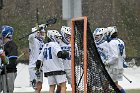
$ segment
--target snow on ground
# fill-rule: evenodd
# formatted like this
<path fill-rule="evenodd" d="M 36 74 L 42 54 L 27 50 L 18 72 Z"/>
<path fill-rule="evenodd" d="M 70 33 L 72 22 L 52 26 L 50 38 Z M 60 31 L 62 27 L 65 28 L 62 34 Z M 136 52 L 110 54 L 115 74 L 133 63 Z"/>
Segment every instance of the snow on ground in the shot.
<path fill-rule="evenodd" d="M 33 92 L 34 91 L 32 87 L 30 87 L 29 80 L 29 76 L 28 65 L 20 64 L 18 64 L 17 69 L 17 76 L 15 82 L 15 87 L 14 92 Z M 43 78 L 43 82 L 44 80 L 43 85 L 42 91 L 48 91 L 49 89 L 47 78 Z M 67 90 L 70 91 L 71 91 L 71 89 L 70 85 L 67 84 Z"/>
<path fill-rule="evenodd" d="M 123 78 L 123 82 L 122 80 L 119 84 L 123 86 L 121 87 L 124 87 L 126 89 L 140 89 L 140 67 L 135 67 L 131 68 L 126 68 L 124 74 L 128 79 L 132 81 L 132 83 L 131 83 L 125 78 Z"/>
<path fill-rule="evenodd" d="M 29 78 L 28 65 L 20 64 L 18 64 L 17 69 L 18 69 L 17 76 L 15 82 L 15 88 L 14 92 L 32 92 L 35 90 L 33 90 L 31 86 L 30 88 L 29 82 Z M 139 80 L 140 76 L 140 67 L 135 67 L 133 68 L 129 68 L 125 69 L 124 75 L 133 82 L 131 83 L 129 83 L 128 80 L 127 81 L 124 77 L 123 79 L 124 80 L 118 83 L 124 87 L 124 89 L 140 89 L 140 83 L 139 85 L 140 81 L 140 78 Z M 42 91 L 48 91 L 49 89 L 48 83 L 47 82 L 47 78 L 42 79 L 44 80 L 43 87 Z M 71 91 L 71 89 L 70 85 L 67 84 L 67 90 L 70 91 Z"/>

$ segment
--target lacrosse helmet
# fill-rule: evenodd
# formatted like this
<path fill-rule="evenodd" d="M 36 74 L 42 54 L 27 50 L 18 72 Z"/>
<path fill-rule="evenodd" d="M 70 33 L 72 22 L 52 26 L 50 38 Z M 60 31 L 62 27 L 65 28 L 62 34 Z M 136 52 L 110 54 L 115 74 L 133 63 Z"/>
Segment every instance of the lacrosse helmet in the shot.
<path fill-rule="evenodd" d="M 49 30 L 48 29 L 47 34 L 48 37 L 51 41 L 60 43 L 62 40 L 62 35 L 56 30 Z"/>
<path fill-rule="evenodd" d="M 109 38 L 112 38 L 110 37 L 114 34 L 112 33 L 118 32 L 116 26 L 110 26 L 112 27 L 107 27 L 108 35 Z"/>
<path fill-rule="evenodd" d="M 2 32 L 1 33 L 3 38 L 12 38 L 14 30 L 13 27 L 5 25 L 3 26 L 2 27 Z"/>
<path fill-rule="evenodd" d="M 63 41 L 68 44 L 70 43 L 71 33 L 71 28 L 66 26 L 62 26 L 61 29 L 61 31 L 60 32 L 63 38 Z"/>
<path fill-rule="evenodd" d="M 45 24 L 42 24 L 38 26 L 40 28 L 34 27 L 32 28 L 32 32 L 34 32 L 37 31 L 36 36 L 38 39 L 44 40 L 46 36 L 46 34 L 45 34 Z M 38 31 L 37 30 L 38 30 Z"/>
<path fill-rule="evenodd" d="M 98 44 L 103 42 L 106 41 L 107 36 L 107 32 L 106 28 L 96 28 L 93 34 L 93 36 L 96 44 L 97 43 Z"/>

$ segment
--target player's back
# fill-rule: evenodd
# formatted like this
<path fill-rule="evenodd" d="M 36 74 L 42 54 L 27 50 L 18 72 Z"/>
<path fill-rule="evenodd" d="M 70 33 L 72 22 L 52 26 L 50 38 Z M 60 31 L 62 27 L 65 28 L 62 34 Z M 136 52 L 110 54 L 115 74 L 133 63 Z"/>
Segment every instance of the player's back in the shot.
<path fill-rule="evenodd" d="M 60 51 L 62 51 L 60 45 L 56 42 L 50 42 L 46 44 L 45 44 L 41 53 L 39 57 L 39 60 L 40 58 L 43 62 L 44 72 L 48 72 L 62 70 L 64 71 L 64 66 L 62 61 L 63 60 L 57 57 L 57 53 Z"/>
<path fill-rule="evenodd" d="M 109 43 L 110 47 L 110 49 L 112 49 L 117 58 L 116 63 L 116 67 L 121 68 L 123 68 L 123 61 L 126 55 L 125 54 L 125 47 L 124 43 L 121 39 L 117 38 L 112 39 Z"/>
<path fill-rule="evenodd" d="M 37 39 L 34 34 L 32 34 L 30 35 L 28 41 L 29 39 L 29 67 L 35 67 L 35 62 L 36 62 L 38 57 L 41 52 L 42 47 L 43 49 L 44 42 Z"/>

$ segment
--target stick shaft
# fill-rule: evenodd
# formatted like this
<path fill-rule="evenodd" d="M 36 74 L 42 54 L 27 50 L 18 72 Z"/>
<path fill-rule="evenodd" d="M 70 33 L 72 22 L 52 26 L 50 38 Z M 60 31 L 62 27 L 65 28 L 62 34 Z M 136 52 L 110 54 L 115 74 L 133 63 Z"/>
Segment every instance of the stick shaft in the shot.
<path fill-rule="evenodd" d="M 128 80 L 131 84 L 133 82 L 123 74 L 123 75 L 127 81 Z"/>

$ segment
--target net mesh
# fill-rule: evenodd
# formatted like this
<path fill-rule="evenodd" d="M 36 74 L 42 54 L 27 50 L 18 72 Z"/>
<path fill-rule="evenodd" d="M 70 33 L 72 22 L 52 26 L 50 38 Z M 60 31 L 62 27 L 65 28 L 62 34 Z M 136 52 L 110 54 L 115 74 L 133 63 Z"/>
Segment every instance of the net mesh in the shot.
<path fill-rule="evenodd" d="M 83 38 L 84 32 L 84 20 L 75 20 L 74 23 L 74 48 L 75 46 L 74 52 L 75 50 L 74 57 L 74 70 L 75 78 L 74 76 L 75 84 L 75 92 L 78 93 L 84 93 L 82 92 L 86 91 L 86 93 L 121 93 L 119 89 L 117 88 L 107 72 L 103 63 L 102 62 L 95 45 L 91 30 L 90 31 L 89 24 L 88 22 L 87 27 L 87 37 L 85 37 Z M 84 73 L 85 69 L 83 68 L 85 67 L 83 63 L 84 53 L 83 42 L 84 44 L 83 39 L 86 38 L 87 38 L 87 42 L 86 40 L 87 46 L 87 67 L 86 71 L 87 71 L 86 77 L 83 76 L 85 76 Z M 84 78 L 86 78 L 86 82 L 87 82 L 85 90 L 84 87 Z"/>

